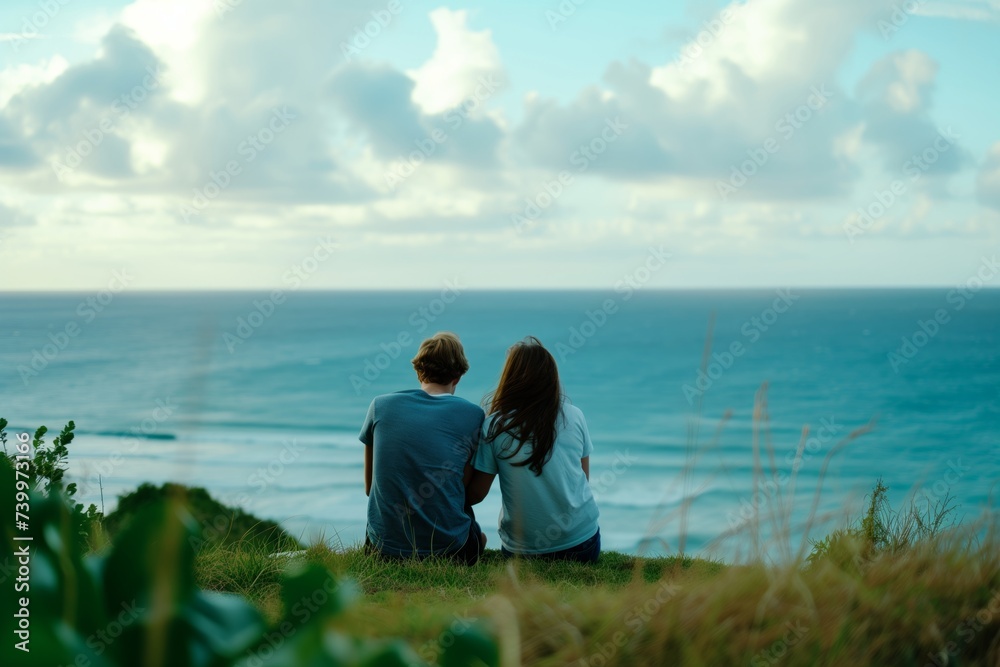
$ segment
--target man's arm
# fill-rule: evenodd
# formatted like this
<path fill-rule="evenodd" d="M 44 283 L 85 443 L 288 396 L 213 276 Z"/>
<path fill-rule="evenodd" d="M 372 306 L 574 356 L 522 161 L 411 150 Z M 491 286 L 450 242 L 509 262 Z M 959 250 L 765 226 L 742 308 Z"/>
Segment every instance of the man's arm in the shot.
<path fill-rule="evenodd" d="M 581 465 L 584 472 L 589 482 L 590 477 L 589 458 L 590 456 L 586 456 L 581 459 Z"/>
<path fill-rule="evenodd" d="M 364 464 L 364 475 L 365 489 L 366 497 L 370 495 L 373 477 L 373 446 L 369 445 L 365 445 Z"/>
<path fill-rule="evenodd" d="M 373 452 L 374 438 L 375 416 L 375 401 L 373 400 L 369 407 L 359 435 L 359 440 L 365 445 L 364 464 L 364 473 L 365 489 L 366 497 L 370 495 L 373 477 Z"/>
<path fill-rule="evenodd" d="M 483 472 L 479 470 L 474 470 L 466 490 L 466 502 L 470 505 L 475 505 L 481 502 L 487 496 L 496 475 Z"/>

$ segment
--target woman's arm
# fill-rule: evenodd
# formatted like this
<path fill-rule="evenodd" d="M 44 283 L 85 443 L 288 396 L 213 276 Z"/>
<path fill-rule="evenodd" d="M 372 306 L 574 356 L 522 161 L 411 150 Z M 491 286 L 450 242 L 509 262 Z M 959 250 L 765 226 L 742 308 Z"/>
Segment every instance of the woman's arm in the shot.
<path fill-rule="evenodd" d="M 483 472 L 478 470 L 474 470 L 472 476 L 466 489 L 466 502 L 470 505 L 475 505 L 481 502 L 487 496 L 496 475 Z"/>
<path fill-rule="evenodd" d="M 586 456 L 581 459 L 581 465 L 584 472 L 589 482 L 590 477 L 589 458 L 590 456 Z"/>
<path fill-rule="evenodd" d="M 373 446 L 369 445 L 365 445 L 364 466 L 364 474 L 365 490 L 366 496 L 369 496 L 371 490 L 373 475 Z"/>

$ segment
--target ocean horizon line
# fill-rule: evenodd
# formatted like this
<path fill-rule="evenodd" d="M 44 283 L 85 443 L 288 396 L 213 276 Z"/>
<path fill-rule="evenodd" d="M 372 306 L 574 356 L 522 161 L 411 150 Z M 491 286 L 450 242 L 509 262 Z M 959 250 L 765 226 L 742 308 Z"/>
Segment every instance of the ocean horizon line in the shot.
<path fill-rule="evenodd" d="M 943 291 L 957 288 L 962 285 L 859 285 L 803 286 L 772 285 L 768 286 L 750 286 L 666 287 L 640 287 L 633 292 L 683 293 L 714 292 L 763 292 L 779 290 L 793 290 L 807 292 L 896 292 Z M 391 294 L 424 293 L 439 291 L 443 288 L 439 285 L 430 287 L 342 288 L 302 288 L 294 289 L 275 287 L 243 288 L 170 289 L 151 288 L 122 290 L 118 295 L 123 296 L 129 294 L 162 295 L 255 294 L 263 294 L 275 291 L 286 293 L 334 294 Z M 581 287 L 461 287 L 462 293 L 592 293 L 614 291 L 614 287 L 605 286 L 601 287 L 585 286 Z M 2 290 L 0 297 L 23 296 L 51 296 L 85 294 L 93 292 L 93 289 L 61 290 Z M 1000 285 L 983 285 L 973 291 L 1000 291 Z"/>

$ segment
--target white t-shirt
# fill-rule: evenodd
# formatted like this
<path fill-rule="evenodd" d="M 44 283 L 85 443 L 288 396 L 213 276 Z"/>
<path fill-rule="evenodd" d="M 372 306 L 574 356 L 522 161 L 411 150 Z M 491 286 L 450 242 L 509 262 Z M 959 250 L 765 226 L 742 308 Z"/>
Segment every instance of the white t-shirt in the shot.
<path fill-rule="evenodd" d="M 503 546 L 514 553 L 533 554 L 549 553 L 571 548 L 588 540 L 597 532 L 599 512 L 586 476 L 581 466 L 581 459 L 591 455 L 593 446 L 583 414 L 578 408 L 564 401 L 556 426 L 556 436 L 551 457 L 543 467 L 541 475 L 537 476 L 528 466 L 516 466 L 512 464 L 525 460 L 531 453 L 531 443 L 526 443 L 514 458 L 507 458 L 517 445 L 509 434 L 503 434 L 491 443 L 486 438 L 493 415 L 484 420 L 481 443 L 474 459 L 474 468 L 486 473 L 499 475 L 502 498 L 502 507 L 499 519 L 499 533 Z"/>

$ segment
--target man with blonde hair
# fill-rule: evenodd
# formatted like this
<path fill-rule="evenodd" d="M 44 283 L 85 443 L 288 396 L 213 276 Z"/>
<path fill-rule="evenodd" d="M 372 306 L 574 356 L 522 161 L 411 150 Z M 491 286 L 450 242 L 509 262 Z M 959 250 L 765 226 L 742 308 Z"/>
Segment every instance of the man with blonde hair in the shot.
<path fill-rule="evenodd" d="M 378 396 L 371 403 L 359 437 L 365 446 L 365 489 L 369 498 L 366 548 L 388 558 L 448 556 L 471 565 L 477 562 L 486 541 L 465 500 L 465 488 L 471 475 L 470 461 L 477 447 L 484 416 L 483 408 L 454 395 L 456 386 L 469 367 L 461 342 L 453 332 L 439 332 L 422 343 L 412 363 L 421 387 Z"/>

